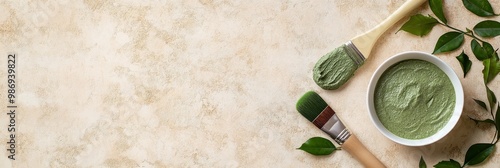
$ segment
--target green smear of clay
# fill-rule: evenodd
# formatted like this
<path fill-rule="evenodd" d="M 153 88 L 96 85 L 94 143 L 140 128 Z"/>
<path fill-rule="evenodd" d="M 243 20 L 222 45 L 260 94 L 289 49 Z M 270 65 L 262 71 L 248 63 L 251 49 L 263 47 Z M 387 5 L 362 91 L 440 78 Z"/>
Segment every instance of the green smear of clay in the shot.
<path fill-rule="evenodd" d="M 349 80 L 353 75 L 356 70 L 359 66 L 351 59 L 346 50 L 345 45 L 343 45 L 335 49 L 318 60 L 313 70 L 313 78 L 317 85 L 324 89 L 329 90 L 337 89 Z"/>

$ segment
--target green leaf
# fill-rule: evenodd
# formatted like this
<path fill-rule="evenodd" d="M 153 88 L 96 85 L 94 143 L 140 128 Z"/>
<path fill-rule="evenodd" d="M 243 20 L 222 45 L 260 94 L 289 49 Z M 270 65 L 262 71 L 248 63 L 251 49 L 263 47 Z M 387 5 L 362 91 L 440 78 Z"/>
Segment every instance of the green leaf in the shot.
<path fill-rule="evenodd" d="M 467 55 L 462 51 L 462 53 L 458 56 L 455 58 L 459 61 L 463 71 L 464 77 L 464 79 L 466 75 L 469 71 L 471 69 L 472 63 Z"/>
<path fill-rule="evenodd" d="M 460 47 L 462 44 L 464 40 L 464 34 L 463 34 L 459 32 L 450 32 L 443 34 L 438 40 L 434 49 L 433 54 L 436 54 L 445 52 L 452 51 Z"/>
<path fill-rule="evenodd" d="M 427 168 L 427 166 L 422 156 L 421 156 L 419 164 L 419 168 Z"/>
<path fill-rule="evenodd" d="M 486 104 L 482 101 L 481 100 L 473 99 L 476 103 L 477 104 L 481 106 L 481 107 L 487 111 L 488 111 Z"/>
<path fill-rule="evenodd" d="M 498 60 L 496 53 L 494 54 L 496 55 L 488 59 L 483 60 L 484 70 L 483 68 L 482 74 L 483 72 L 483 77 L 485 84 L 486 84 L 492 81 L 497 75 L 500 71 L 500 63 Z"/>
<path fill-rule="evenodd" d="M 473 39 L 471 42 L 471 49 L 478 60 L 482 60 L 480 61 L 490 58 L 491 55 L 488 55 L 488 54 L 484 48 L 479 44 L 477 40 Z"/>
<path fill-rule="evenodd" d="M 403 26 L 399 29 L 418 36 L 423 36 L 429 33 L 436 24 L 439 23 L 436 19 L 430 16 L 425 16 L 421 14 L 417 14 L 412 16 L 411 16 L 409 20 L 405 23 L 404 22 Z"/>
<path fill-rule="evenodd" d="M 496 145 L 492 144 L 479 143 L 471 146 L 466 153 L 464 166 L 465 165 L 475 165 L 480 163 L 484 161 L 492 152 L 495 146 Z"/>
<path fill-rule="evenodd" d="M 497 101 L 496 95 L 495 95 L 493 91 L 490 90 L 488 86 L 486 86 L 487 96 L 489 102 L 490 108 L 491 112 L 492 111 L 494 106 Z"/>
<path fill-rule="evenodd" d="M 500 35 L 500 22 L 499 22 L 492 20 L 485 20 L 475 25 L 473 29 L 476 34 L 482 37 L 494 37 Z"/>
<path fill-rule="evenodd" d="M 451 161 L 442 161 L 435 165 L 433 166 L 436 168 L 461 168 L 460 163 L 452 159 L 449 160 Z"/>
<path fill-rule="evenodd" d="M 475 14 L 478 16 L 486 17 L 487 16 L 493 16 L 495 15 L 492 7 L 488 0 L 462 0 L 463 3 L 466 9 Z"/>
<path fill-rule="evenodd" d="M 301 145 L 302 146 L 298 148 L 296 148 L 304 151 L 314 155 L 328 155 L 332 153 L 336 150 L 340 150 L 339 149 L 335 147 L 333 143 L 327 139 L 320 137 L 314 137 L 312 138 L 311 138 Z"/>
<path fill-rule="evenodd" d="M 444 23 L 447 24 L 447 20 L 444 14 L 443 9 L 442 0 L 429 0 L 429 5 L 432 11 L 438 18 L 440 20 Z"/>
<path fill-rule="evenodd" d="M 492 119 L 478 120 L 470 117 L 468 117 L 476 123 L 474 124 L 484 123 L 488 124 L 492 124 L 495 125 L 495 121 L 491 120 Z"/>

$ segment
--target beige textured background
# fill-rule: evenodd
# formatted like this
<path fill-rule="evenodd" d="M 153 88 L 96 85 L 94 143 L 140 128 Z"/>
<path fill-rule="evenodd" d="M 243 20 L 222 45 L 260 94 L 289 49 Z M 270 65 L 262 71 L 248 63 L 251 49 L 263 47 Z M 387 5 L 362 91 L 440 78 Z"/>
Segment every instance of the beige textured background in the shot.
<path fill-rule="evenodd" d="M 438 37 L 449 29 L 438 26 L 428 36 L 421 38 L 402 32 L 395 34 L 402 21 L 384 34 L 372 52 L 372 56 L 345 87 L 335 91 L 323 91 L 312 81 L 312 67 L 321 56 L 358 34 L 372 28 L 400 6 L 405 0 L 313 0 L 251 1 L 188 0 L 182 1 L 151 0 L 147 2 L 130 0 L 116 1 L 86 0 L 82 1 L 0 1 L 0 65 L 1 107 L 0 127 L 0 167 L 360 167 L 359 163 L 343 150 L 328 156 L 316 157 L 295 149 L 310 137 L 317 136 L 327 137 L 295 111 L 296 100 L 307 90 L 316 90 L 337 112 L 354 134 L 389 167 L 417 167 L 419 158 L 423 156 L 429 166 L 450 158 L 463 162 L 467 148 L 474 143 L 491 141 L 494 130 L 485 126 L 476 126 L 467 116 L 482 118 L 489 116 L 471 98 L 486 100 L 481 71 L 483 66 L 470 54 L 474 64 L 467 78 L 462 78 L 466 98 L 464 112 L 457 126 L 448 136 L 434 144 L 422 147 L 407 147 L 392 142 L 379 133 L 369 119 L 365 100 L 369 79 L 374 71 L 386 58 L 404 51 L 415 50 L 431 52 Z M 17 53 L 18 100 L 16 161 L 8 161 L 5 143 L 8 139 L 6 107 L 6 55 L 11 52 Z M 460 1 L 445 0 L 445 8 L 450 24 L 460 28 L 472 28 L 479 18 L 465 10 Z M 455 58 L 459 51 L 438 56 L 453 67 L 458 76 L 462 76 L 462 70 Z M 483 167 L 498 167 L 500 153 L 497 149 Z M 500 95 L 500 77 L 489 84 L 494 92 Z M 425 5 L 413 12 L 430 14 L 429 6 Z M 499 37 L 488 40 L 496 47 L 500 47 Z M 491 0 L 496 11 L 500 12 L 500 1 Z M 468 37 L 463 50 L 470 53 Z"/>

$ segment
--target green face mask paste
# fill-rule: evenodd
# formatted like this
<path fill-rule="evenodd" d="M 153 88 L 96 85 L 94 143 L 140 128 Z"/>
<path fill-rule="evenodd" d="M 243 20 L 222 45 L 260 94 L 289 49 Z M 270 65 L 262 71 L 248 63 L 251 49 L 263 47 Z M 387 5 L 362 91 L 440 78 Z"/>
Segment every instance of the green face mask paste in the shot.
<path fill-rule="evenodd" d="M 455 106 L 455 93 L 453 85 L 447 75 L 435 65 L 429 62 L 421 60 L 406 60 L 398 63 L 387 69 L 382 75 L 378 81 L 376 87 L 374 97 L 375 110 L 381 123 L 392 133 L 403 138 L 410 139 L 423 139 L 431 136 L 444 127 L 451 117 Z"/>
<path fill-rule="evenodd" d="M 348 54 L 344 45 L 339 47 L 327 54 L 320 58 L 316 64 L 313 70 L 313 78 L 317 85 L 324 89 L 329 90 L 336 89 L 348 81 L 353 75 L 356 69 L 360 66 L 353 61 Z"/>

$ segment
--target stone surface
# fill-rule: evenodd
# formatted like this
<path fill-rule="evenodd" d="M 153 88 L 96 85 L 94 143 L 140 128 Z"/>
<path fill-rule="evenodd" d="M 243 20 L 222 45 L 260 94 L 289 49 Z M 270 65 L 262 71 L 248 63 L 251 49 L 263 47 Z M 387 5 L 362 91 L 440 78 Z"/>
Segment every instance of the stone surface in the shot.
<path fill-rule="evenodd" d="M 461 78 L 465 93 L 465 107 L 460 121 L 451 133 L 436 143 L 421 147 L 408 147 L 394 143 L 378 132 L 369 118 L 366 105 L 367 86 L 374 71 L 388 57 L 401 52 L 413 50 L 431 52 L 439 36 L 450 30 L 442 26 L 436 26 L 428 36 L 420 38 L 401 31 L 395 34 L 406 18 L 399 22 L 380 38 L 368 60 L 347 85 L 336 91 L 323 91 L 312 81 L 312 68 L 320 57 L 355 36 L 375 26 L 401 5 L 405 0 L 338 0 L 234 1 L 204 0 L 168 1 L 164 0 L 140 1 L 127 0 L 119 1 L 92 0 L 76 1 L 0 1 L 0 65 L 6 66 L 8 53 L 16 53 L 17 72 L 16 161 L 9 161 L 7 152 L 0 152 L 0 167 L 360 167 L 359 163 L 343 150 L 328 156 L 316 157 L 295 149 L 310 137 L 317 136 L 328 137 L 295 111 L 296 100 L 308 90 L 315 90 L 337 111 L 340 118 L 377 157 L 389 167 L 416 167 L 422 155 L 430 167 L 442 160 L 454 159 L 462 163 L 468 147 L 474 143 L 491 141 L 495 130 L 483 125 L 476 126 L 468 117 L 486 118 L 490 115 L 474 103 L 472 98 L 487 100 L 482 80 L 482 64 L 470 54 L 473 64 L 467 78 Z M 444 0 L 448 23 L 460 28 L 472 28 L 480 18 L 465 10 L 460 1 Z M 8 135 L 8 116 L 4 114 L 0 116 L 0 149 L 7 148 Z M 462 71 L 456 58 L 460 51 L 438 55 L 462 77 Z M 6 112 L 7 66 L 0 72 L 2 93 L 1 109 Z M 496 151 L 482 167 L 498 167 L 500 152 Z M 500 95 L 500 78 L 489 83 L 492 90 Z M 412 13 L 432 14 L 427 4 Z M 500 38 L 487 39 L 494 47 L 500 47 Z M 500 12 L 500 1 L 492 1 L 495 10 Z M 469 37 L 462 49 L 470 53 Z"/>

